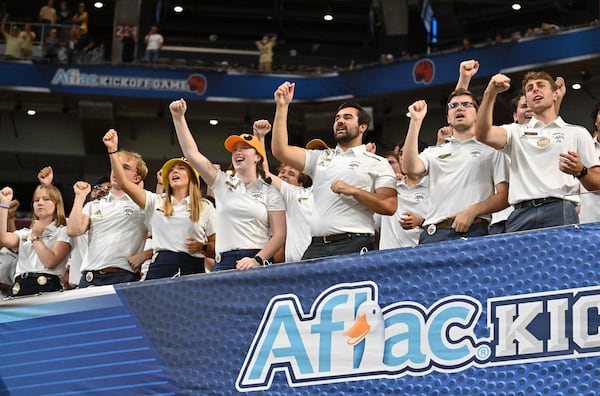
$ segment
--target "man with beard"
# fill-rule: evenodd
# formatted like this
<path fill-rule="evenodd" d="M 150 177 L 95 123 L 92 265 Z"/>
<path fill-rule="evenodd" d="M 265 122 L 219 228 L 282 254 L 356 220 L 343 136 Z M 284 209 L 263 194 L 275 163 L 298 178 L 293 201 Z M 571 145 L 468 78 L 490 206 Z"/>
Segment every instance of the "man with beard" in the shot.
<path fill-rule="evenodd" d="M 314 205 L 311 222 L 311 230 L 312 240 L 302 258 L 305 259 L 360 252 L 373 249 L 374 222 L 373 213 L 392 215 L 397 210 L 396 177 L 388 161 L 383 157 L 367 152 L 362 142 L 370 121 L 368 113 L 356 103 L 345 103 L 340 105 L 334 119 L 333 130 L 337 145 L 334 150 L 308 150 L 300 147 L 288 145 L 287 119 L 288 109 L 294 95 L 295 83 L 283 82 L 275 92 L 276 111 L 273 125 L 272 150 L 275 157 L 280 161 L 309 175 L 313 181 Z"/>
<path fill-rule="evenodd" d="M 493 105 L 498 94 L 507 90 L 510 86 L 510 79 L 501 73 L 492 77 L 484 93 L 479 120 L 476 127 L 476 136 L 483 142 L 507 154 L 511 158 L 510 171 L 511 185 L 509 193 L 509 202 L 516 208 L 506 221 L 506 231 L 511 232 L 578 223 L 577 204 L 580 183 L 589 190 L 600 190 L 600 162 L 595 154 L 593 141 L 585 128 L 575 125 L 568 124 L 559 117 L 556 104 L 560 96 L 558 86 L 547 72 L 530 72 L 525 75 L 522 85 L 522 92 L 530 109 L 533 113 L 533 117 L 526 125 L 512 124 L 500 126 L 492 126 Z"/>
<path fill-rule="evenodd" d="M 424 230 L 419 239 L 420 244 L 477 236 L 487 235 L 491 214 L 507 207 L 507 195 L 508 191 L 507 166 L 504 156 L 476 140 L 474 134 L 477 117 L 477 103 L 472 93 L 464 89 L 458 89 L 450 94 L 447 107 L 447 121 L 454 131 L 445 144 L 430 147 L 418 154 L 418 135 L 427 110 L 427 104 L 421 100 L 414 102 L 409 108 L 411 118 L 403 152 L 402 168 L 404 173 L 412 177 L 429 176 L 430 207 L 423 225 Z"/>

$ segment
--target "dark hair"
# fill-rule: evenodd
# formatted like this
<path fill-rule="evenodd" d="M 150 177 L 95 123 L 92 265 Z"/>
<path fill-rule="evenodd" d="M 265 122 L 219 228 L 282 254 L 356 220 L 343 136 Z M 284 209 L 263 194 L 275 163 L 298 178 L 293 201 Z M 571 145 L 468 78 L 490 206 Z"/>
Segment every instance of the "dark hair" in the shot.
<path fill-rule="evenodd" d="M 471 97 L 473 101 L 475 109 L 477 110 L 478 108 L 478 102 L 476 98 L 472 92 L 466 89 L 462 88 L 458 88 L 450 93 L 449 97 L 448 95 L 447 103 L 450 103 L 451 99 L 457 96 L 466 95 Z M 448 113 L 448 108 L 446 105 L 446 113 Z"/>
<path fill-rule="evenodd" d="M 260 154 L 259 155 L 260 158 L 256 165 L 257 176 L 258 174 L 267 184 L 271 184 L 272 183 L 272 179 L 266 175 L 263 164 L 264 160 Z"/>
<path fill-rule="evenodd" d="M 358 112 L 358 124 L 361 125 L 361 124 L 365 124 L 369 125 L 371 121 L 371 118 L 368 112 L 361 106 L 358 103 L 354 102 L 344 102 L 337 107 L 336 113 L 340 111 L 341 109 L 346 108 L 353 108 L 357 110 Z"/>
<path fill-rule="evenodd" d="M 524 95 L 520 94 L 511 99 L 510 105 L 512 113 L 516 113 L 517 112 L 520 100 L 522 96 Z"/>

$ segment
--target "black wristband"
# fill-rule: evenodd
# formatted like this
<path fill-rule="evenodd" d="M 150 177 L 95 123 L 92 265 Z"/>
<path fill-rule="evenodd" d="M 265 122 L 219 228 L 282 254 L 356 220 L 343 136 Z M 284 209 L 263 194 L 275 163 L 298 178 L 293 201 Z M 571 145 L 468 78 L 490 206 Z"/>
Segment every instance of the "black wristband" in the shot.
<path fill-rule="evenodd" d="M 580 174 L 575 176 L 578 179 L 580 179 L 587 175 L 588 171 L 588 168 L 584 166 L 581 171 Z"/>
<path fill-rule="evenodd" d="M 201 250 L 202 253 L 206 252 L 208 247 L 209 246 L 205 243 L 203 243 L 203 244 L 200 250 Z"/>
<path fill-rule="evenodd" d="M 268 261 L 265 260 L 260 257 L 261 256 L 255 255 L 254 258 L 260 266 L 264 266 L 268 265 Z"/>
<path fill-rule="evenodd" d="M 110 152 L 107 153 L 110 155 L 116 153 L 118 153 L 120 150 L 118 148 L 114 151 Z"/>

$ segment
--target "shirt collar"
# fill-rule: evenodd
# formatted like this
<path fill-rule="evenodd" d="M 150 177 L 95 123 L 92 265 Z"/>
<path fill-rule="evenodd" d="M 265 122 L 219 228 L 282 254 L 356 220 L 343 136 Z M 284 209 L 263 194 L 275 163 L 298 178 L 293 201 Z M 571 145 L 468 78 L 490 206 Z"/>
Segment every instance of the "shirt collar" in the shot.
<path fill-rule="evenodd" d="M 559 116 L 554 120 L 550 122 L 547 124 L 545 124 L 541 121 L 537 119 L 533 116 L 530 121 L 527 125 L 527 127 L 532 128 L 537 128 L 541 127 L 550 126 L 552 125 L 558 127 L 563 127 L 567 125 L 565 121 Z"/>
<path fill-rule="evenodd" d="M 343 151 L 339 145 L 336 146 L 334 150 L 336 154 L 344 154 L 351 153 L 357 156 L 362 153 L 366 153 L 366 145 L 362 144 L 361 145 L 348 148 L 346 151 Z"/>

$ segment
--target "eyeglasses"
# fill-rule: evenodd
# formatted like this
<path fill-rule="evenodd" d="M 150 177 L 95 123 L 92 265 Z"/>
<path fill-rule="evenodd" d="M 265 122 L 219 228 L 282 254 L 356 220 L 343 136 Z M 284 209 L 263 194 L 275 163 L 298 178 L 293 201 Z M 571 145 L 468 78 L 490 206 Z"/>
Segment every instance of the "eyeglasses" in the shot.
<path fill-rule="evenodd" d="M 449 109 L 455 109 L 461 106 L 464 108 L 469 108 L 474 107 L 474 103 L 473 102 L 463 101 L 461 102 L 451 102 L 447 104 L 447 105 Z"/>
<path fill-rule="evenodd" d="M 109 191 L 111 190 L 111 186 L 97 185 L 95 185 L 91 188 L 94 190 L 98 190 Z"/>

